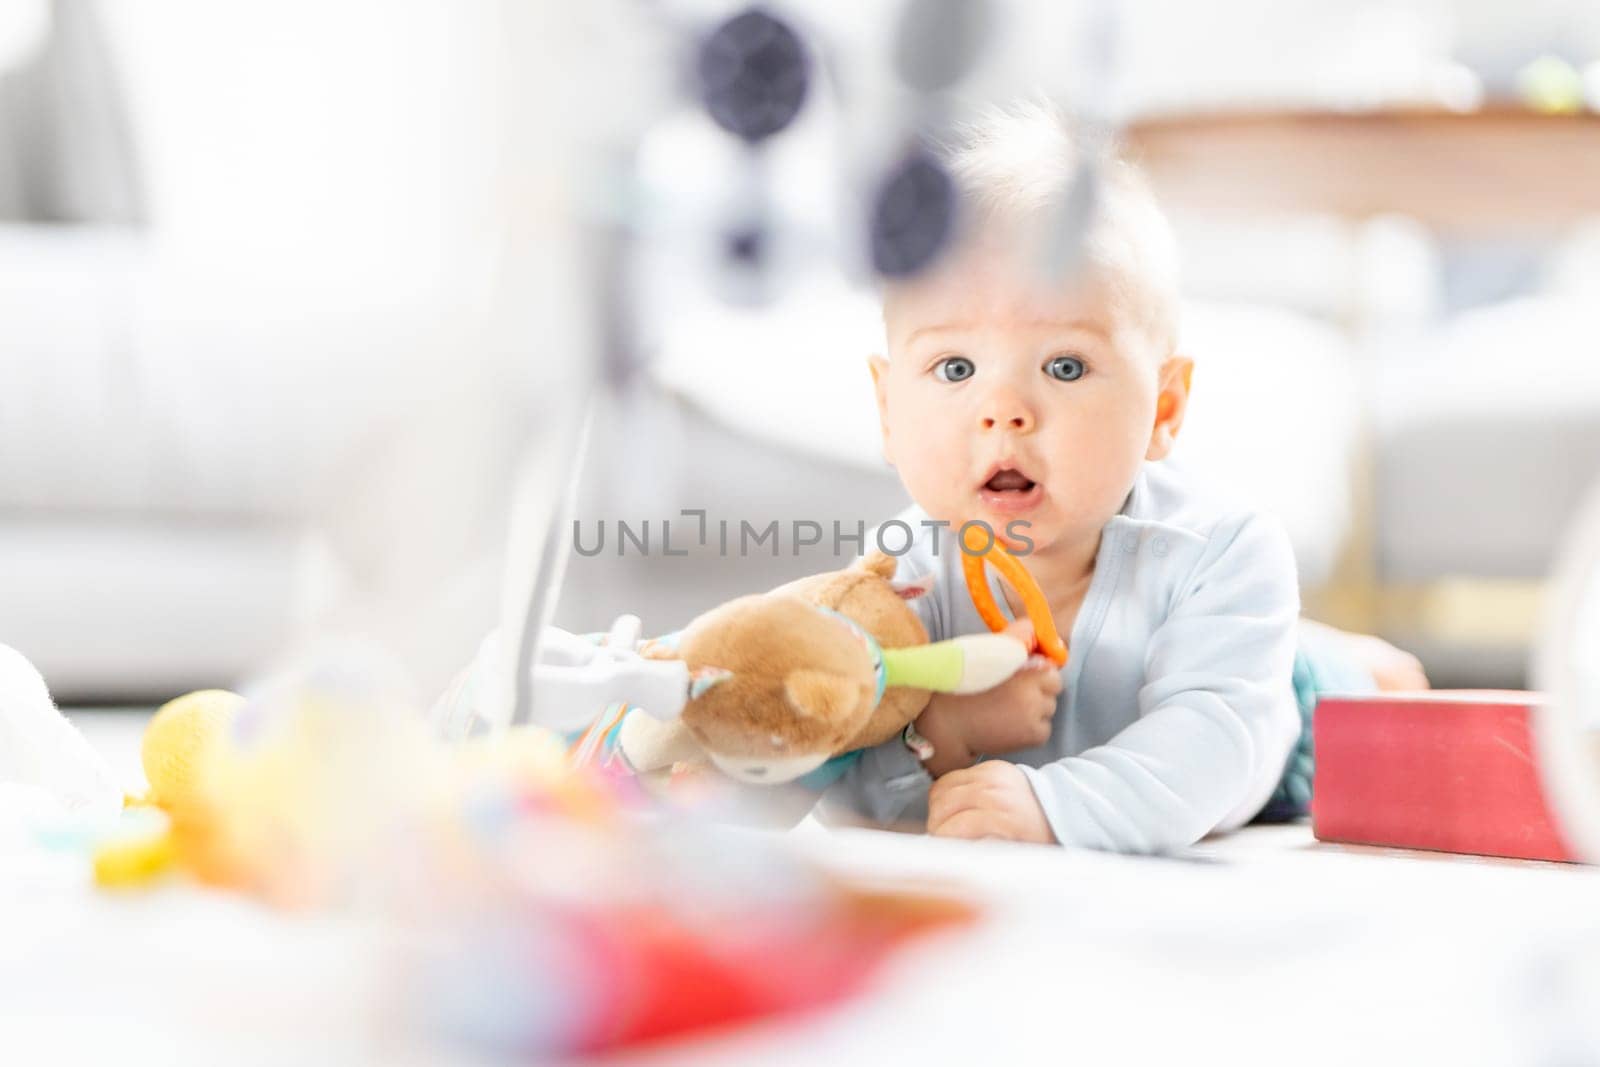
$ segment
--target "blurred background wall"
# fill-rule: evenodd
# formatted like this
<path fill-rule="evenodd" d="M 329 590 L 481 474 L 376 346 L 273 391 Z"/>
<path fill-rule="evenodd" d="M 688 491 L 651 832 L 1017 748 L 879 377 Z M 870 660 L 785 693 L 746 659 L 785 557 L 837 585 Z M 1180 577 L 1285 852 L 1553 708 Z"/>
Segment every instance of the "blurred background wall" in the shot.
<path fill-rule="evenodd" d="M 8 0 L 0 17 L 0 638 L 32 657 L 64 699 L 138 700 L 231 681 L 275 651 L 300 618 L 363 562 L 326 545 L 327 516 L 385 466 L 417 461 L 382 449 L 435 382 L 407 372 L 419 346 L 475 359 L 474 315 L 493 265 L 500 89 L 472 58 L 494 35 L 494 6 L 423 0 L 198 4 L 167 0 Z M 1235 483 L 1283 517 L 1297 542 L 1308 606 L 1333 622 L 1377 630 L 1419 651 L 1440 684 L 1520 684 L 1541 581 L 1579 490 L 1600 472 L 1600 218 L 1585 201 L 1600 125 L 1600 12 L 1586 4 L 1221 2 L 1206 4 L 1119 3 L 1115 56 L 1098 56 L 1086 5 L 1000 2 L 989 53 L 963 92 L 971 99 L 1025 90 L 1033 74 L 1080 94 L 1063 69 L 1106 69 L 1105 101 L 1167 198 L 1183 250 L 1187 295 L 1183 345 L 1198 361 L 1195 408 L 1179 456 Z M 879 129 L 870 103 L 898 5 L 862 12 L 822 2 L 782 4 L 830 63 L 800 122 L 776 140 L 763 171 L 780 235 L 772 300 L 730 303 L 718 284 L 713 220 L 739 188 L 741 152 L 687 97 L 661 96 L 635 158 L 647 215 L 633 271 L 631 339 L 647 369 L 645 384 L 603 410 L 579 488 L 579 526 L 613 523 L 606 552 L 572 558 L 556 622 L 599 629 L 624 610 L 665 631 L 719 600 L 839 563 L 829 537 L 813 549 L 723 559 L 712 543 L 676 556 L 617 551 L 616 521 L 655 526 L 692 508 L 715 522 L 874 524 L 907 503 L 879 454 L 864 357 L 882 346 L 871 287 L 826 250 L 860 238 L 846 193 Z M 690 47 L 696 27 L 732 5 L 678 3 L 652 27 Z M 1365 177 L 1368 189 L 1438 188 L 1439 194 L 1360 198 L 1333 177 Z M 528 344 L 529 374 L 560 366 L 572 352 Z M 1373 118 L 1329 136 L 1316 118 Z M 1481 118 L 1442 137 L 1433 116 Z M 430 502 L 411 499 L 392 521 L 415 522 Z M 1554 136 L 1541 124 L 1578 101 Z"/>

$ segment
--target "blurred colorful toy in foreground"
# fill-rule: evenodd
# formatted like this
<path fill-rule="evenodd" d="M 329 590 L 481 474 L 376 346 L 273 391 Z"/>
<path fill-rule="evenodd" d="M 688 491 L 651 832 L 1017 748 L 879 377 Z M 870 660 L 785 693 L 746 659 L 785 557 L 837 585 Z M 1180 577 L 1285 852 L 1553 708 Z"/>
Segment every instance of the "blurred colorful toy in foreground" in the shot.
<path fill-rule="evenodd" d="M 507 810 L 502 793 L 478 797 L 468 818 L 445 818 L 427 827 L 416 867 L 395 884 L 409 888 L 399 915 L 426 925 L 436 935 L 410 943 L 395 1009 L 446 1041 L 524 1053 L 591 1051 L 826 1005 L 859 991 L 895 947 L 919 933 L 966 923 L 974 911 L 958 901 L 918 895 L 870 892 L 833 881 L 788 856 L 782 841 L 699 821 L 623 822 L 598 825 Z"/>
<path fill-rule="evenodd" d="M 445 809 L 465 816 L 464 798 L 515 790 L 515 804 L 590 821 L 609 817 L 617 806 L 610 787 L 589 769 L 570 767 L 561 737 L 536 728 L 518 728 L 499 738 L 444 746 L 429 737 L 414 703 L 380 659 L 343 647 L 335 659 L 291 669 L 246 696 L 215 690 L 192 693 L 165 704 L 146 729 L 140 756 L 151 788 L 144 801 L 170 819 L 171 859 L 182 869 L 205 883 L 257 893 L 274 903 L 303 906 L 336 903 L 356 896 L 398 831 Z M 139 864 L 112 864 L 109 869 L 135 871 Z"/>
<path fill-rule="evenodd" d="M 151 792 L 96 853 L 96 874 L 108 886 L 148 885 L 171 871 L 300 910 L 366 910 L 408 934 L 394 938 L 393 1024 L 446 1043 L 532 1055 L 607 1049 L 706 1027 L 824 1005 L 860 989 L 890 951 L 911 935 L 969 920 L 972 909 L 956 901 L 858 890 L 829 879 L 789 856 L 783 843 L 652 808 L 606 741 L 626 707 L 615 704 L 575 741 L 537 727 L 518 727 L 500 736 L 444 744 L 428 736 L 423 719 L 382 663 L 345 648 L 336 660 L 304 665 L 245 695 L 203 690 L 172 701 L 150 722 L 142 753 Z"/>

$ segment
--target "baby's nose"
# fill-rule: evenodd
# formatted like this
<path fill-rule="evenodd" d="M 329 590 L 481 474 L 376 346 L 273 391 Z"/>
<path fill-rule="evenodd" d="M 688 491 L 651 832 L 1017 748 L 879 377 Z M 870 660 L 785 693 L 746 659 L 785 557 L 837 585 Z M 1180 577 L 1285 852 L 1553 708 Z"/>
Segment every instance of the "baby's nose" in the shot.
<path fill-rule="evenodd" d="M 1019 433 L 1028 433 L 1034 429 L 1035 421 L 1031 408 L 1016 394 L 1003 393 L 988 399 L 980 414 L 980 424 L 983 430 L 1006 429 Z"/>

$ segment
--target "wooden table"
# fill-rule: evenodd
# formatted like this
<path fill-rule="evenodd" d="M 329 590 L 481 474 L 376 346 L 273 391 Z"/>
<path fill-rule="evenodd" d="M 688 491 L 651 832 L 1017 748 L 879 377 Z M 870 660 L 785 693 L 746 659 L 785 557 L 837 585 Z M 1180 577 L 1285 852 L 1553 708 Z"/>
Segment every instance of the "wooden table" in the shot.
<path fill-rule="evenodd" d="M 1422 109 L 1389 109 L 1359 112 L 1262 110 L 1148 117 L 1124 131 L 1129 155 L 1146 168 L 1164 201 L 1175 209 L 1203 214 L 1243 216 L 1300 212 L 1329 213 L 1355 219 L 1396 212 L 1413 216 L 1438 232 L 1471 236 L 1558 231 L 1587 216 L 1600 216 L 1600 114 L 1547 114 L 1513 106 L 1493 106 L 1469 112 Z"/>

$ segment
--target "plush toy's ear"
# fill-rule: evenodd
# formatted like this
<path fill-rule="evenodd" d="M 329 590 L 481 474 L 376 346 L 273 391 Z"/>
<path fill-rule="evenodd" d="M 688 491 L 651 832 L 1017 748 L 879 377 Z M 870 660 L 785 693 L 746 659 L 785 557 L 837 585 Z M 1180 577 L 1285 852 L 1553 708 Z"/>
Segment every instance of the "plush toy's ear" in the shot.
<path fill-rule="evenodd" d="M 905 600 L 914 600 L 926 595 L 933 590 L 937 581 L 937 571 L 931 571 L 924 575 L 913 578 L 891 581 L 891 586 L 900 597 Z"/>
<path fill-rule="evenodd" d="M 716 685 L 727 680 L 733 676 L 732 671 L 717 667 L 708 666 L 694 669 L 690 674 L 689 700 L 698 699 Z"/>
<path fill-rule="evenodd" d="M 789 673 L 785 680 L 785 692 L 789 703 L 795 712 L 802 717 L 832 719 L 852 710 L 860 695 L 860 685 L 848 678 L 827 672 L 808 669 L 799 669 Z"/>
<path fill-rule="evenodd" d="M 897 562 L 895 558 L 884 552 L 876 550 L 859 559 L 852 567 L 887 579 L 892 579 L 897 569 Z"/>

